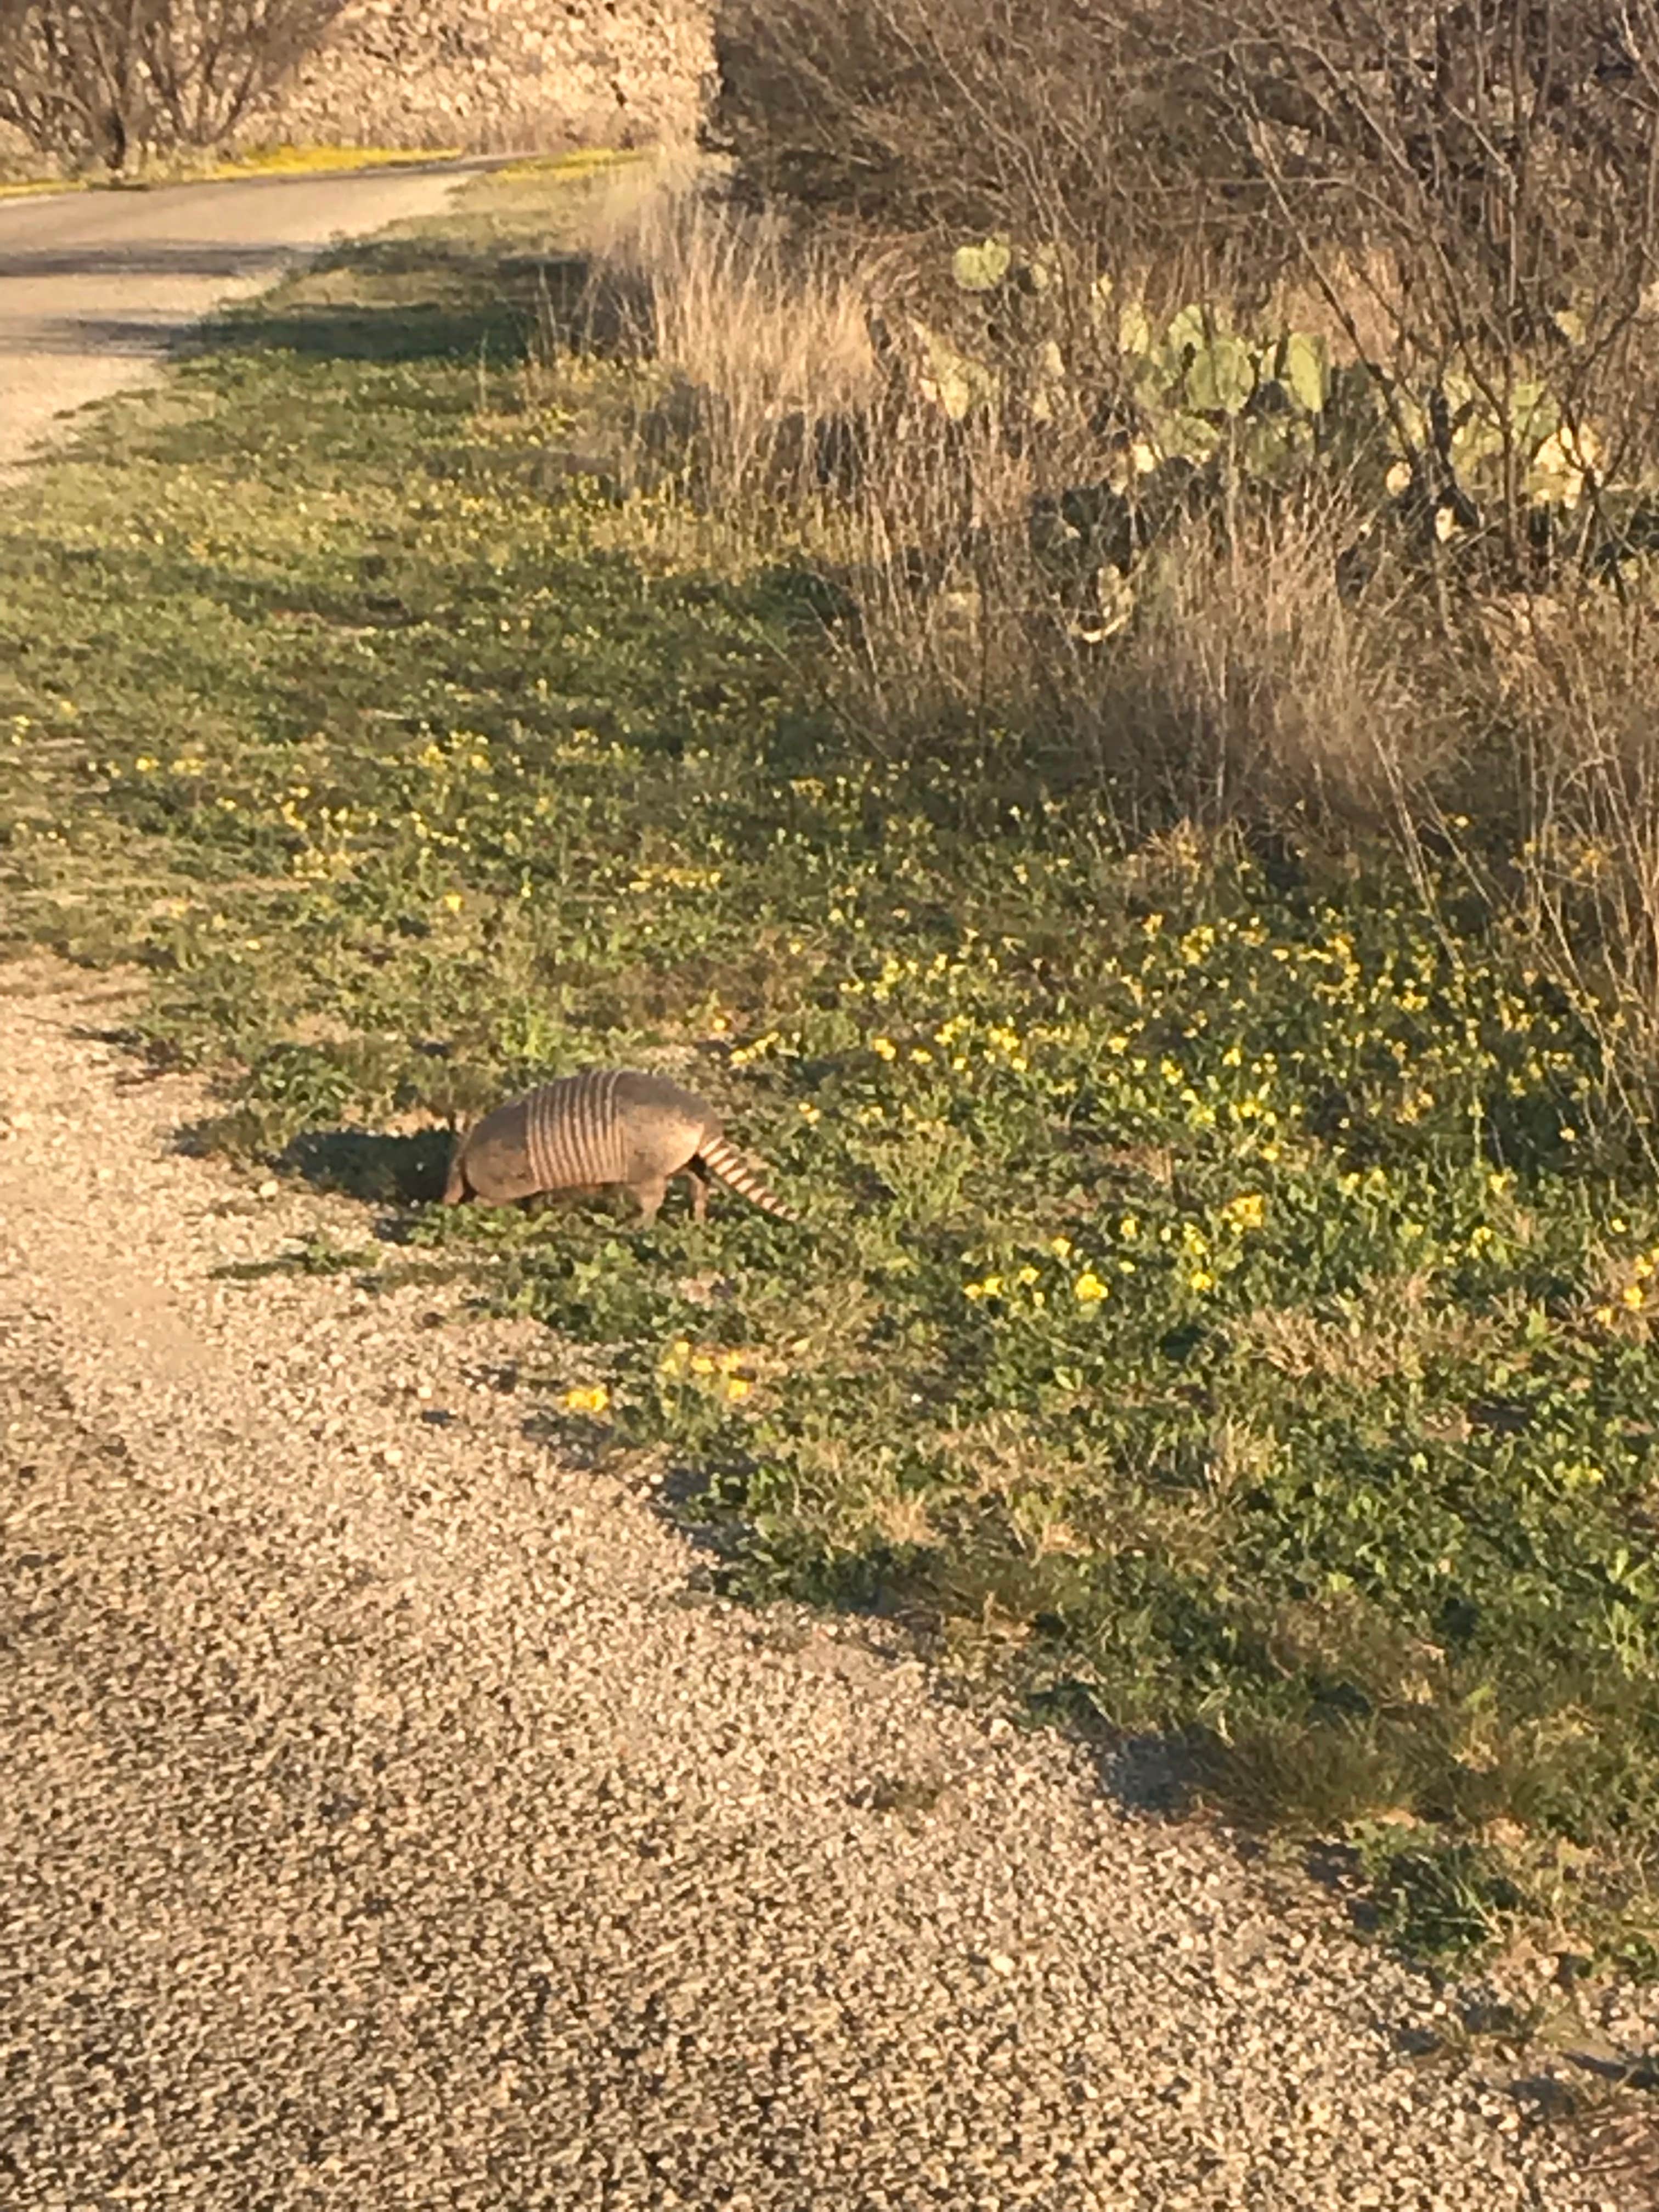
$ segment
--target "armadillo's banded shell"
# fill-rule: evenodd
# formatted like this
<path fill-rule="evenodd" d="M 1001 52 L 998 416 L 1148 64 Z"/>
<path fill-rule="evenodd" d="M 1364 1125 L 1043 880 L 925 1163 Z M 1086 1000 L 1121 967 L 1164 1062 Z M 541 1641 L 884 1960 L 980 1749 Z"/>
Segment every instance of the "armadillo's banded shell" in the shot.
<path fill-rule="evenodd" d="M 530 1168 L 540 1189 L 552 1190 L 602 1185 L 625 1180 L 630 1148 L 617 1106 L 621 1070 L 586 1070 L 547 1083 L 523 1099 L 525 1147 Z"/>

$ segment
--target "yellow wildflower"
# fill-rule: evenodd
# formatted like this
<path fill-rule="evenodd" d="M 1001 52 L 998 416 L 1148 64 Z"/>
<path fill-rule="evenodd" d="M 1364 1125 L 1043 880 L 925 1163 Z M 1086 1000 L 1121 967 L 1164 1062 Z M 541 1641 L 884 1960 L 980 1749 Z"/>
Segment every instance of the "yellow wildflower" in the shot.
<path fill-rule="evenodd" d="M 1200 1269 L 1193 1272 L 1188 1279 L 1189 1286 L 1194 1292 L 1202 1293 L 1206 1292 L 1214 1287 L 1214 1277 L 1206 1271 Z"/>
<path fill-rule="evenodd" d="M 730 1375 L 725 1378 L 723 1387 L 725 1395 L 730 1402 L 737 1402 L 746 1397 L 750 1393 L 751 1386 L 749 1381 L 738 1376 Z"/>
<path fill-rule="evenodd" d="M 1080 1304 L 1097 1304 L 1108 1295 L 1108 1285 L 1097 1274 L 1090 1270 L 1079 1276 L 1073 1285 L 1073 1296 Z"/>
<path fill-rule="evenodd" d="M 601 1383 L 587 1387 L 573 1388 L 564 1394 L 562 1403 L 566 1410 L 599 1414 L 606 1411 L 610 1404 L 610 1396 L 607 1388 Z"/>
<path fill-rule="evenodd" d="M 1640 1309 L 1644 1304 L 1644 1294 L 1639 1284 L 1632 1283 L 1627 1285 L 1623 1294 L 1624 1304 L 1632 1310 Z"/>
<path fill-rule="evenodd" d="M 871 1049 L 884 1060 L 891 1062 L 896 1056 L 896 1048 L 890 1038 L 884 1036 L 877 1036 L 871 1039 Z"/>
<path fill-rule="evenodd" d="M 1056 1236 L 1050 1243 L 1049 1249 L 1055 1258 L 1063 1260 L 1070 1255 L 1073 1249 L 1071 1240 L 1063 1236 Z"/>

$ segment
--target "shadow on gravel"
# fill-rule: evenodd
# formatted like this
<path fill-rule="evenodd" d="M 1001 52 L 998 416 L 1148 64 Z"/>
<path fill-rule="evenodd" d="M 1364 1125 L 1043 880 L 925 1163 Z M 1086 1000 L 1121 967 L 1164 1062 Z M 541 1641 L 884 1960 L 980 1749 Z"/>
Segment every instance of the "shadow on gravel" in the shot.
<path fill-rule="evenodd" d="M 1036 1728 L 1053 1730 L 1085 1749 L 1102 1793 L 1124 1813 L 1154 1820 L 1180 1821 L 1194 1816 L 1205 1796 L 1203 1764 L 1195 1748 L 1175 1737 L 1123 1731 L 1106 1723 L 1083 1683 L 1061 1677 L 1037 1691 L 1006 1682 L 1003 1692 Z M 769 1593 L 753 1582 L 747 1529 L 719 1503 L 719 1474 L 677 1464 L 654 1475 L 643 1501 L 695 1554 L 689 1595 L 751 1602 L 763 1615 Z M 873 1658 L 896 1660 L 933 1657 L 938 1640 L 938 1621 L 860 1563 L 857 1579 L 803 1601 L 811 1612 L 866 1632 L 862 1641 Z M 590 1425 L 551 1412 L 531 1416 L 524 1431 L 569 1460 L 581 1461 Z"/>
<path fill-rule="evenodd" d="M 90 350 L 106 355 L 144 358 L 179 343 L 185 326 L 163 313 L 150 318 L 112 319 L 99 315 L 66 316 L 30 323 L 15 331 L 0 331 L 0 355 L 79 356 Z"/>
<path fill-rule="evenodd" d="M 439 1200 L 445 1186 L 453 1139 L 448 1129 L 439 1127 L 405 1134 L 385 1135 L 358 1130 L 313 1130 L 299 1134 L 271 1163 L 280 1174 L 297 1176 L 317 1194 L 342 1196 L 366 1205 L 406 1209 Z M 208 1158 L 223 1154 L 229 1122 L 222 1115 L 180 1126 L 173 1134 L 173 1150 L 185 1158 Z M 375 1235 L 380 1242 L 402 1242 L 402 1212 L 375 1224 Z"/>

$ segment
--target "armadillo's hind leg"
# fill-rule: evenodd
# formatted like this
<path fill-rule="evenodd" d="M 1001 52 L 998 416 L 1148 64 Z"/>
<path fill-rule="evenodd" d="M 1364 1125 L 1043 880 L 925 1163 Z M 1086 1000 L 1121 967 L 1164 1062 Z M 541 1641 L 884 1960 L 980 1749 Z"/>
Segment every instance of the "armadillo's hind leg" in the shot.
<path fill-rule="evenodd" d="M 686 1166 L 685 1172 L 691 1186 L 691 1206 L 694 1222 L 702 1222 L 706 1217 L 710 1180 L 699 1158 L 694 1158 Z"/>
<path fill-rule="evenodd" d="M 648 1224 L 653 1222 L 666 1194 L 667 1181 L 665 1176 L 653 1179 L 630 1181 L 629 1186 L 638 1203 L 641 1224 Z"/>

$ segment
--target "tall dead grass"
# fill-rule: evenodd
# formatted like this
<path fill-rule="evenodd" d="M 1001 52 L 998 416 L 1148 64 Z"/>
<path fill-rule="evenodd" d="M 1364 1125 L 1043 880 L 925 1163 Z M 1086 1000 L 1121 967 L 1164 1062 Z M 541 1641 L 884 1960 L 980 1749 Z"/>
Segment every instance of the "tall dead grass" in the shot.
<path fill-rule="evenodd" d="M 645 482 L 679 469 L 702 507 L 753 527 L 758 507 L 801 501 L 816 478 L 822 455 L 811 435 L 817 424 L 859 420 L 875 400 L 879 379 L 866 325 L 867 272 L 838 266 L 778 218 L 738 208 L 719 167 L 672 153 L 633 167 L 597 199 L 590 236 L 596 263 L 593 307 L 616 326 L 622 349 L 656 368 L 632 423 L 634 476 Z"/>
<path fill-rule="evenodd" d="M 1632 1079 L 1632 1104 L 1650 1108 L 1659 1057 L 1659 616 L 1646 600 L 1601 592 L 1573 601 L 1523 598 L 1478 611 L 1487 672 L 1480 742 L 1469 750 L 1457 817 L 1443 834 L 1492 904 L 1510 914 L 1540 957 L 1615 1033 L 1618 1061 Z"/>
<path fill-rule="evenodd" d="M 1138 792 L 1157 816 L 1177 812 L 1206 826 L 1270 823 L 1367 835 L 1386 830 L 1410 795 L 1433 787 L 1448 759 L 1450 735 L 1421 693 L 1409 606 L 1399 579 L 1382 568 L 1358 591 L 1340 584 L 1341 555 L 1356 536 L 1358 520 L 1349 501 L 1310 489 L 1296 501 L 1251 506 L 1225 520 L 1195 518 L 1154 550 L 1139 587 L 1135 619 L 1109 665 L 1097 670 L 1086 703 L 1098 759 L 1118 789 Z"/>

